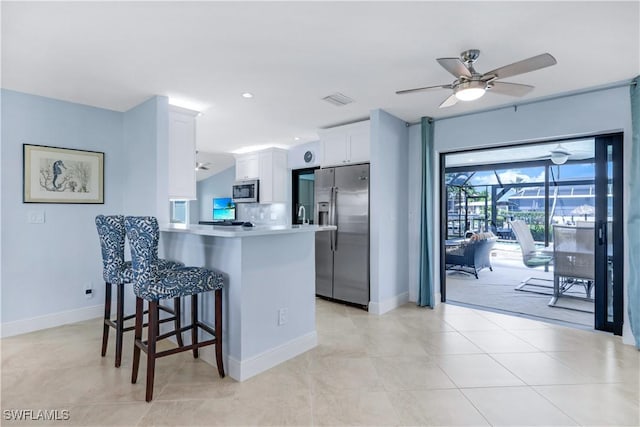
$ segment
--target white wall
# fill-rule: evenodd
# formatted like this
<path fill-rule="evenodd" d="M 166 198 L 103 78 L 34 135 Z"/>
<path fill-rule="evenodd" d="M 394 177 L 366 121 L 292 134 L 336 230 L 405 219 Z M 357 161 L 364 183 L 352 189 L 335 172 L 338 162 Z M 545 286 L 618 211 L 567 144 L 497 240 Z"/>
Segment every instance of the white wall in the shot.
<path fill-rule="evenodd" d="M 382 313 L 406 302 L 409 298 L 408 277 L 408 232 L 407 217 L 408 195 L 408 157 L 409 153 L 408 132 L 405 122 L 381 110 L 372 110 L 371 115 L 370 229 L 371 300 L 370 311 Z"/>
<path fill-rule="evenodd" d="M 123 208 L 122 190 L 125 182 L 125 165 L 123 161 L 123 118 L 121 113 L 2 89 L 2 162 L 0 172 L 2 176 L 2 230 L 1 234 L 2 256 L 2 319 L 3 336 L 24 332 L 33 327 L 39 328 L 54 326 L 46 321 L 88 318 L 99 316 L 104 302 L 100 248 L 94 221 L 95 215 L 121 212 Z M 22 200 L 22 147 L 24 143 L 104 152 L 105 204 L 25 204 Z M 45 212 L 45 224 L 27 224 L 27 214 L 31 211 Z M 88 300 L 84 295 L 84 285 L 89 282 L 93 283 L 94 297 Z M 43 320 L 43 316 L 55 316 L 48 320 Z"/>
<path fill-rule="evenodd" d="M 438 171 L 439 154 L 464 149 L 502 146 L 520 142 L 528 142 L 591 134 L 599 134 L 611 131 L 624 131 L 624 153 L 631 153 L 631 121 L 629 87 L 611 89 L 565 97 L 521 106 L 516 109 L 510 108 L 435 121 L 434 142 L 436 153 L 434 157 L 434 170 Z M 624 277 L 625 314 L 623 336 L 624 342 L 631 344 L 633 340 L 629 327 L 627 312 L 627 281 L 629 273 L 628 261 L 625 257 Z M 628 217 L 628 196 L 630 161 L 630 155 L 624 155 L 624 224 Z M 626 235 L 624 254 L 628 253 L 628 239 L 638 237 Z M 434 254 L 439 257 L 439 245 L 434 243 Z M 439 227 L 434 227 L 437 237 L 433 242 L 439 242 Z M 437 206 L 439 206 L 439 188 L 435 188 Z M 440 222 L 439 209 L 436 213 L 435 225 Z M 436 283 L 436 292 L 440 284 Z"/>
<path fill-rule="evenodd" d="M 320 141 L 314 141 L 312 142 L 306 143 L 291 147 L 288 151 L 288 168 L 292 170 L 308 168 L 320 166 L 322 153 L 320 147 Z M 304 160 L 304 153 L 307 151 L 311 151 L 314 155 L 313 161 L 307 164 Z"/>

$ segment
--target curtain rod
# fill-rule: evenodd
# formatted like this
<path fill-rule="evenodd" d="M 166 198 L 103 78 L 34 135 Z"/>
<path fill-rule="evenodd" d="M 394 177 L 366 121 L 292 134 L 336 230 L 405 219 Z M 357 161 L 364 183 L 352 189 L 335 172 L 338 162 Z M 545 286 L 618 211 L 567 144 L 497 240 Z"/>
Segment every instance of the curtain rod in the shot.
<path fill-rule="evenodd" d="M 514 108 L 515 110 L 522 106 L 548 101 L 568 97 L 596 92 L 613 89 L 626 86 L 634 86 L 638 84 L 638 77 L 629 80 L 595 87 L 583 90 L 578 90 L 561 94 L 538 98 L 528 101 L 524 101 L 520 103 L 516 103 L 470 112 L 463 113 L 439 118 L 429 118 L 434 122 L 471 115 L 496 111 L 504 109 Z M 407 126 L 415 125 L 421 123 L 421 121 L 411 123 L 407 123 Z"/>

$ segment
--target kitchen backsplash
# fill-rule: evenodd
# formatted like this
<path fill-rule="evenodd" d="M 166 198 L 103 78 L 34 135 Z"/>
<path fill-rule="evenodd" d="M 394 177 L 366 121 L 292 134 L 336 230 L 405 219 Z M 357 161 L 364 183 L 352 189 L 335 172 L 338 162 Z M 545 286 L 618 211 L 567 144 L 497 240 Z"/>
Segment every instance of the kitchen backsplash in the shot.
<path fill-rule="evenodd" d="M 255 224 L 266 225 L 286 225 L 288 222 L 288 217 L 285 203 L 260 204 L 258 203 L 239 203 L 236 205 L 237 213 L 237 220 L 250 221 Z"/>

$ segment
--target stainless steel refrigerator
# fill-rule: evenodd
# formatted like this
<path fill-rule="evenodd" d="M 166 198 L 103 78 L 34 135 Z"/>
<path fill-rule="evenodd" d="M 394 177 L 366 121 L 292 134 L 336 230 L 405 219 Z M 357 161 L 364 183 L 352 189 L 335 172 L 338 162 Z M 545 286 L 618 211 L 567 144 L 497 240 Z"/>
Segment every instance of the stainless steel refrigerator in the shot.
<path fill-rule="evenodd" d="M 370 295 L 369 272 L 369 164 L 362 164 L 315 170 L 315 199 L 316 207 L 314 215 L 315 223 L 319 225 L 337 225 L 337 230 L 316 233 L 316 294 L 322 296 L 367 307 Z"/>

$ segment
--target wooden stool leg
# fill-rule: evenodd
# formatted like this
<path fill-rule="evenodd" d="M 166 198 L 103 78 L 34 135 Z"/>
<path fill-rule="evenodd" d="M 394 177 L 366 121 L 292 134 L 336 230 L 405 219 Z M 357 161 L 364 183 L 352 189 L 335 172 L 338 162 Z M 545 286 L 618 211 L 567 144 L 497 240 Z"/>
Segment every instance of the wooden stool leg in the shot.
<path fill-rule="evenodd" d="M 197 325 L 198 321 L 198 301 L 197 294 L 191 295 L 191 323 L 192 321 L 191 330 L 191 344 L 198 344 L 198 329 Z M 199 353 L 198 348 L 193 348 L 193 354 L 194 358 L 199 358 Z"/>
<path fill-rule="evenodd" d="M 123 322 L 124 314 L 124 284 L 120 283 L 117 286 L 116 329 L 116 346 L 115 367 L 120 367 L 121 364 L 122 352 L 124 321 Z"/>
<path fill-rule="evenodd" d="M 139 364 L 141 347 L 143 325 L 144 321 L 143 316 L 144 309 L 143 304 L 143 299 L 136 297 L 136 315 L 135 319 L 134 340 L 133 365 L 132 368 L 132 383 L 136 383 L 137 379 Z"/>
<path fill-rule="evenodd" d="M 111 284 L 105 281 L 105 298 L 104 319 L 102 343 L 101 355 L 104 357 L 106 353 L 108 341 L 109 333 L 109 326 L 111 306 Z"/>
<path fill-rule="evenodd" d="M 155 327 L 155 335 L 158 336 L 160 335 L 160 321 L 159 323 L 160 317 L 160 309 L 158 304 L 155 305 L 156 309 L 156 317 L 158 320 Z M 151 327 L 151 323 L 150 318 L 149 316 L 149 328 Z M 151 303 L 149 303 L 149 312 L 151 309 Z"/>
<path fill-rule="evenodd" d="M 152 399 L 154 383 L 154 377 L 156 353 L 156 344 L 157 334 L 154 334 L 158 329 L 159 320 L 158 315 L 158 301 L 149 301 L 149 321 L 148 334 L 147 357 L 147 367 L 146 390 L 146 401 L 149 403 Z"/>
<path fill-rule="evenodd" d="M 215 345 L 216 359 L 218 371 L 221 378 L 224 378 L 225 374 L 224 371 L 222 353 L 222 289 L 215 290 L 215 341 L 216 341 Z"/>
<path fill-rule="evenodd" d="M 181 302 L 179 296 L 174 299 L 174 309 L 175 323 L 176 337 L 177 343 L 179 347 L 183 347 L 184 345 L 182 338 L 181 327 Z"/>

